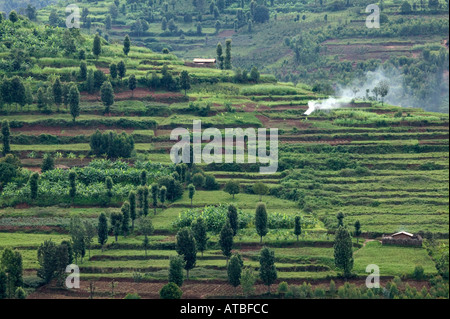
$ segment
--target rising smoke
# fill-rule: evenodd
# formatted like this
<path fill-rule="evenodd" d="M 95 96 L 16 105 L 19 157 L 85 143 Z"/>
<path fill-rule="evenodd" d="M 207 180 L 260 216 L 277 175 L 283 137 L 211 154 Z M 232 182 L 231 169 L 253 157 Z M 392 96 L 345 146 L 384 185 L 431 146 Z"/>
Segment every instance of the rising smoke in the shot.
<path fill-rule="evenodd" d="M 404 76 L 396 67 L 385 68 L 381 67 L 374 71 L 368 71 L 362 78 L 355 80 L 350 84 L 345 86 L 338 86 L 336 90 L 336 95 L 325 100 L 313 101 L 308 102 L 308 109 L 305 115 L 309 115 L 318 110 L 330 110 L 346 106 L 353 100 L 370 100 L 375 98 L 373 91 L 381 82 L 387 83 L 389 87 L 389 92 L 384 98 L 384 102 L 391 105 L 406 107 L 420 107 L 424 109 L 434 111 L 438 110 L 442 102 L 442 98 L 439 94 L 429 94 L 428 98 L 422 98 L 417 94 L 413 94 L 414 90 L 409 87 L 405 80 Z M 448 93 L 448 81 L 446 84 Z M 423 79 L 424 82 L 430 79 Z M 448 107 L 444 111 L 448 112 Z"/>

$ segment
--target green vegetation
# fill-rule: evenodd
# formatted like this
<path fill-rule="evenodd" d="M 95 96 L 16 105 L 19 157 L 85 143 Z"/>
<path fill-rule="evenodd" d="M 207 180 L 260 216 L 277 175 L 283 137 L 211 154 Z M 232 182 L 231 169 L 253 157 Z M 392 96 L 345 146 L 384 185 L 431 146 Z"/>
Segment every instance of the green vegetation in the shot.
<path fill-rule="evenodd" d="M 357 282 L 365 280 L 367 265 L 378 264 L 390 298 L 448 298 L 448 270 L 448 145 L 448 115 L 421 110 L 444 111 L 448 81 L 448 53 L 441 41 L 448 36 L 445 3 L 432 8 L 389 2 L 385 3 L 383 27 L 377 32 L 363 26 L 365 3 L 266 1 L 215 1 L 209 11 L 205 1 L 184 0 L 175 2 L 106 0 L 95 2 L 79 2 L 82 12 L 81 30 L 65 28 L 64 1 L 34 11 L 30 9 L 0 20 L 0 102 L 2 150 L 0 161 L 0 253 L 15 256 L 16 264 L 0 265 L 0 298 L 20 298 L 39 293 L 36 288 L 52 281 L 61 287 L 66 263 L 77 262 L 83 279 L 102 282 L 119 278 L 145 286 L 158 282 L 171 284 L 150 292 L 163 298 L 181 298 L 185 271 L 190 284 L 207 284 L 212 280 L 230 284 L 247 297 L 255 293 L 255 284 L 266 285 L 271 298 L 388 298 L 382 291 L 340 283 L 341 273 Z M 192 120 L 202 119 L 203 128 L 216 128 L 223 134 L 226 128 L 275 128 L 279 130 L 278 172 L 270 175 L 259 174 L 260 163 L 229 163 L 172 164 L 169 153 L 175 141 L 170 139 L 171 130 L 180 127 L 192 131 Z M 337 109 L 317 111 L 306 117 L 308 102 L 326 99 L 339 84 L 352 91 L 350 99 Z M 406 107 L 392 106 L 392 96 L 400 87 L 377 80 L 370 92 L 361 89 L 369 72 L 382 73 L 404 85 Z M 383 235 L 401 230 L 423 236 L 423 247 L 387 246 L 378 242 Z M 192 58 L 217 58 L 217 67 L 191 63 Z M 429 288 L 421 291 L 408 285 L 410 279 Z M 114 296 L 114 281 L 112 291 L 101 289 L 101 294 Z M 138 297 L 127 292 L 120 296 Z"/>

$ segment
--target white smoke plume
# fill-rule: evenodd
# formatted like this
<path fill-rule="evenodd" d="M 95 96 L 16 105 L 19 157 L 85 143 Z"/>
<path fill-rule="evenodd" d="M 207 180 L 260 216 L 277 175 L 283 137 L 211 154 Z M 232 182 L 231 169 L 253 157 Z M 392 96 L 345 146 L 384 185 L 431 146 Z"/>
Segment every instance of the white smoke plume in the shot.
<path fill-rule="evenodd" d="M 413 96 L 411 89 L 404 85 L 404 78 L 400 71 L 394 67 L 386 68 L 379 67 L 376 71 L 369 71 L 360 79 L 355 80 L 350 84 L 346 86 L 338 86 L 336 89 L 336 95 L 325 100 L 313 101 L 308 101 L 308 110 L 303 114 L 310 115 L 317 110 L 329 110 L 347 106 L 353 100 L 367 100 L 369 96 L 374 98 L 373 89 L 383 81 L 389 85 L 389 93 L 384 98 L 384 102 L 388 104 L 404 107 L 420 107 L 427 108 L 428 104 Z"/>

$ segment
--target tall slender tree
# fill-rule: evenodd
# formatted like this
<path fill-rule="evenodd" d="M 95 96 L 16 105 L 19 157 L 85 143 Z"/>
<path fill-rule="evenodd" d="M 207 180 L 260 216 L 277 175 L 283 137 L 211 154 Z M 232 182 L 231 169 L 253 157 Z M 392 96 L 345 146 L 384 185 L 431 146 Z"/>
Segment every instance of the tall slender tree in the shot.
<path fill-rule="evenodd" d="M 127 201 L 125 201 L 122 206 L 121 208 L 122 218 L 122 228 L 121 230 L 124 237 L 127 237 L 128 233 L 129 235 L 130 227 L 130 203 Z"/>
<path fill-rule="evenodd" d="M 221 43 L 218 43 L 216 51 L 217 55 L 217 64 L 218 62 L 219 69 L 223 70 L 224 68 L 224 63 L 223 48 Z"/>
<path fill-rule="evenodd" d="M 154 210 L 154 215 L 156 215 L 157 210 L 158 198 L 159 192 L 159 188 L 158 184 L 154 183 L 156 184 L 152 184 L 151 186 L 152 202 Z"/>
<path fill-rule="evenodd" d="M 232 41 L 231 39 L 227 39 L 226 41 L 226 45 L 224 63 L 224 68 L 227 70 L 231 70 L 232 68 L 232 55 L 231 51 L 232 45 Z"/>
<path fill-rule="evenodd" d="M 73 207 L 74 204 L 74 200 L 76 196 L 77 191 L 76 186 L 76 181 L 77 175 L 75 171 L 70 171 L 69 176 L 69 195 L 71 199 L 71 203 Z"/>
<path fill-rule="evenodd" d="M 10 145 L 10 127 L 9 122 L 8 120 L 4 120 L 2 123 L 2 127 L 1 129 L 3 146 L 2 151 L 3 156 L 5 156 L 10 153 L 11 150 Z"/>
<path fill-rule="evenodd" d="M 336 232 L 335 237 L 334 248 L 334 252 L 335 264 L 337 268 L 342 270 L 345 277 L 349 277 L 353 268 L 353 261 L 354 263 L 353 257 L 352 242 L 350 234 L 344 226 L 340 226 Z"/>
<path fill-rule="evenodd" d="M 223 254 L 226 258 L 226 264 L 228 265 L 229 258 L 231 257 L 231 253 L 233 245 L 233 231 L 230 225 L 230 222 L 227 220 L 224 225 L 220 233 L 219 243 Z"/>
<path fill-rule="evenodd" d="M 79 104 L 80 100 L 80 94 L 76 85 L 73 85 L 70 87 L 68 100 L 69 102 L 70 111 L 73 121 L 74 122 L 75 122 L 77 117 L 80 115 L 80 108 Z"/>
<path fill-rule="evenodd" d="M 357 243 L 359 243 L 359 237 L 361 234 L 362 233 L 361 228 L 361 224 L 359 220 L 357 220 L 354 225 L 354 235 L 357 239 Z"/>
<path fill-rule="evenodd" d="M 180 79 L 180 84 L 181 88 L 185 91 L 185 96 L 187 96 L 187 89 L 188 91 L 191 87 L 191 79 L 189 74 L 188 71 L 185 70 L 181 72 Z"/>
<path fill-rule="evenodd" d="M 108 240 L 108 223 L 106 215 L 103 213 L 101 213 L 99 217 L 97 229 L 98 235 L 98 242 L 101 246 L 103 252 L 104 246 Z"/>
<path fill-rule="evenodd" d="M 179 255 L 183 257 L 185 263 L 184 268 L 186 271 L 186 277 L 189 281 L 189 271 L 195 267 L 196 263 L 196 259 L 197 251 L 196 242 L 191 229 L 186 227 L 178 231 L 176 238 L 176 250 Z"/>
<path fill-rule="evenodd" d="M 200 251 L 203 258 L 203 254 L 207 247 L 207 243 L 208 239 L 207 234 L 207 230 L 205 222 L 203 218 L 200 217 L 194 221 L 191 226 L 196 242 L 198 251 Z"/>
<path fill-rule="evenodd" d="M 102 49 L 101 48 L 101 40 L 99 35 L 97 33 L 94 38 L 93 46 L 92 51 L 96 58 L 97 60 L 98 58 L 98 57 L 101 53 Z"/>
<path fill-rule="evenodd" d="M 301 220 L 300 216 L 296 216 L 295 218 L 294 229 L 294 234 L 296 235 L 297 239 L 297 241 L 299 241 L 299 237 L 302 233 L 302 229 Z"/>
<path fill-rule="evenodd" d="M 105 107 L 104 112 L 104 114 L 109 114 L 110 112 L 110 108 L 114 103 L 114 91 L 110 81 L 104 81 L 101 87 L 101 98 L 102 102 Z"/>
<path fill-rule="evenodd" d="M 268 220 L 266 208 L 265 204 L 261 203 L 260 202 L 257 206 L 256 210 L 255 219 L 255 225 L 257 232 L 260 237 L 260 243 L 262 243 L 263 238 L 268 232 Z"/>
<path fill-rule="evenodd" d="M 238 217 L 237 208 L 233 205 L 229 205 L 228 208 L 228 219 L 230 223 L 230 225 L 233 231 L 233 236 L 237 236 L 236 235 L 238 231 L 239 224 L 238 221 Z"/>
<path fill-rule="evenodd" d="M 135 223 L 136 217 L 137 219 L 136 208 L 136 194 L 134 191 L 130 191 L 128 198 L 128 201 L 130 205 L 130 217 L 132 224 L 132 232 L 134 229 Z"/>
<path fill-rule="evenodd" d="M 123 51 L 126 56 L 128 56 L 129 51 L 130 53 L 131 42 L 130 38 L 127 34 L 124 39 L 123 46 Z"/>
<path fill-rule="evenodd" d="M 137 86 L 137 82 L 136 78 L 134 74 L 133 74 L 129 77 L 128 82 L 128 87 L 132 92 L 132 97 L 134 97 L 134 90 L 135 90 Z"/>
<path fill-rule="evenodd" d="M 29 180 L 30 192 L 30 196 L 32 200 L 35 200 L 37 198 L 38 192 L 38 186 L 39 174 L 36 172 L 31 175 Z"/>
<path fill-rule="evenodd" d="M 233 286 L 235 290 L 235 295 L 236 293 L 236 289 L 241 283 L 242 269 L 242 265 L 240 256 L 238 254 L 234 254 L 231 258 L 227 268 L 228 282 Z"/>
<path fill-rule="evenodd" d="M 277 271 L 275 265 L 275 258 L 274 251 L 266 247 L 261 250 L 260 255 L 260 278 L 264 284 L 268 286 L 268 292 L 270 295 L 270 286 L 274 283 L 277 278 Z"/>
<path fill-rule="evenodd" d="M 195 193 L 196 190 L 194 185 L 192 184 L 191 183 L 188 187 L 189 195 L 189 197 L 191 201 L 191 209 L 193 206 L 193 200 Z"/>
<path fill-rule="evenodd" d="M 59 77 L 57 77 L 52 86 L 53 96 L 53 100 L 57 107 L 58 112 L 59 110 L 59 108 L 63 101 L 63 98 L 62 93 L 63 95 L 62 85 L 60 80 Z"/>

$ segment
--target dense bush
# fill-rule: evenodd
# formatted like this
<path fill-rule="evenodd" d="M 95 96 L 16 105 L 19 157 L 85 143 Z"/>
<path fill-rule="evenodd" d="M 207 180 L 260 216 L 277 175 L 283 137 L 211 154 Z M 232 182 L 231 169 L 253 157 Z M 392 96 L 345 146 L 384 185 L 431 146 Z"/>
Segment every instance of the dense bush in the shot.
<path fill-rule="evenodd" d="M 110 158 L 130 158 L 134 149 L 134 140 L 132 136 L 130 136 L 124 132 L 120 134 L 112 131 L 101 133 L 98 129 L 91 137 L 90 143 L 91 151 L 94 155 L 101 156 L 105 154 Z"/>

